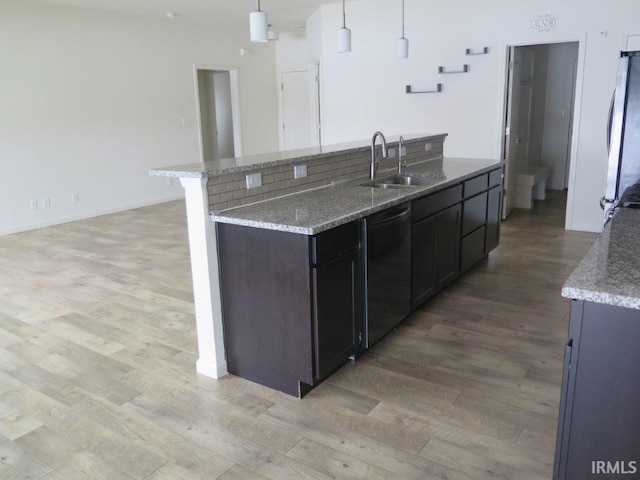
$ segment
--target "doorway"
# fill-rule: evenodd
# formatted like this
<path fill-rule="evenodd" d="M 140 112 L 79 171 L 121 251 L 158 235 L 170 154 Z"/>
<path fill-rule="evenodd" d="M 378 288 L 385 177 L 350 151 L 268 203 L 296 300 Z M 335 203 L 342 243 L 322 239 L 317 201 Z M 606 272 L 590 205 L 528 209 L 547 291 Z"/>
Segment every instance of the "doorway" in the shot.
<path fill-rule="evenodd" d="M 509 47 L 506 89 L 506 104 L 503 140 L 503 158 L 505 162 L 505 173 L 503 211 L 503 219 L 507 218 L 513 209 L 523 206 L 516 203 L 516 198 L 522 199 L 525 191 L 518 183 L 525 173 L 536 179 L 546 178 L 546 190 L 567 191 L 569 184 L 569 167 L 571 156 L 578 60 L 578 42 L 514 46 Z"/>
<path fill-rule="evenodd" d="M 233 70 L 200 68 L 196 68 L 196 84 L 197 110 L 199 126 L 201 162 L 237 157 L 242 155 L 242 150 L 240 132 L 237 71 Z"/>

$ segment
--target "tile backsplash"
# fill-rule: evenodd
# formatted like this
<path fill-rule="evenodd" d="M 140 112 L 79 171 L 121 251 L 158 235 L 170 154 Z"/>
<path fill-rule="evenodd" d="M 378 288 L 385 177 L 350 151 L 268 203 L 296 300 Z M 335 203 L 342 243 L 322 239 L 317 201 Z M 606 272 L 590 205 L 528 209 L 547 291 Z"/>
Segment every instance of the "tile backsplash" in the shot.
<path fill-rule="evenodd" d="M 366 149 L 354 152 L 336 153 L 329 154 L 325 157 L 309 159 L 287 165 L 261 168 L 255 170 L 223 175 L 209 178 L 207 186 L 210 211 L 218 211 L 328 185 L 333 182 L 367 177 L 370 167 L 370 151 Z M 404 157 L 409 165 L 417 162 L 442 158 L 443 154 L 443 144 L 445 136 L 430 138 L 426 143 L 424 139 L 405 142 L 406 153 Z M 379 162 L 378 167 L 379 175 L 383 175 L 385 170 L 392 169 L 397 165 L 398 144 L 389 142 L 389 149 L 395 149 L 396 157 L 382 161 L 379 144 L 377 148 Z M 250 189 L 246 188 L 246 175 L 258 172 L 262 173 L 262 186 Z M 307 177 L 294 179 L 294 165 L 307 165 Z M 425 150 L 425 143 L 431 144 L 429 150 Z"/>

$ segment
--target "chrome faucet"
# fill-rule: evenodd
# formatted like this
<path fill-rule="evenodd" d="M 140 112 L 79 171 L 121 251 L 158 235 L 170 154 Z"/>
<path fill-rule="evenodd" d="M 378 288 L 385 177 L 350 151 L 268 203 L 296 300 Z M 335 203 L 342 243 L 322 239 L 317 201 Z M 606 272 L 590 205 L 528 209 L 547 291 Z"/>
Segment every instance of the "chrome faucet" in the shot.
<path fill-rule="evenodd" d="M 375 180 L 376 177 L 377 167 L 375 151 L 375 146 L 377 137 L 380 136 L 382 143 L 382 155 L 383 159 L 388 159 L 388 150 L 386 140 L 384 136 L 381 131 L 376 131 L 372 137 L 371 148 L 371 157 L 370 176 L 370 180 Z"/>
<path fill-rule="evenodd" d="M 398 143 L 398 174 L 402 174 L 403 160 L 403 153 L 402 153 L 404 146 L 404 141 L 403 136 L 400 136 Z"/>

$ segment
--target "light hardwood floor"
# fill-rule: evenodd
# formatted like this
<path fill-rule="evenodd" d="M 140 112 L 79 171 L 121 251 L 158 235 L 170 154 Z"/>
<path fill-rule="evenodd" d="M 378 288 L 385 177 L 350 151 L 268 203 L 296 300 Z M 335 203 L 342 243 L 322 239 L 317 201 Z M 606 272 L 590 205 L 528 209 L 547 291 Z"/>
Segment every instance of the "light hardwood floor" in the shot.
<path fill-rule="evenodd" d="M 174 202 L 0 238 L 0 479 L 28 479 L 70 480 L 81 479 L 216 479 L 225 480 L 350 479 L 547 480 L 551 479 L 563 349 L 570 305 L 559 294 L 563 282 L 594 240 L 596 235 L 563 231 L 563 197 L 556 195 L 530 212 L 515 211 L 503 226 L 501 245 L 490 257 L 410 317 L 355 364 L 345 366 L 302 401 L 232 376 L 216 381 L 195 374 L 196 346 L 184 203 Z"/>

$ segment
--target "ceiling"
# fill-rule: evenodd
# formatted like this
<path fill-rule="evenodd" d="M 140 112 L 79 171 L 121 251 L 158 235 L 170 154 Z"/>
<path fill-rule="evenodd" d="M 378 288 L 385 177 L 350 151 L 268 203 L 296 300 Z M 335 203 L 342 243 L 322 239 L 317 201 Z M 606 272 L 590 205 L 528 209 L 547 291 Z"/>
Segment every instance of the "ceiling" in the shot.
<path fill-rule="evenodd" d="M 248 28 L 248 13 L 256 9 L 256 0 L 34 0 L 39 3 L 84 8 L 156 18 L 165 18 L 167 11 L 177 14 L 174 20 L 220 27 L 225 28 Z M 304 26 L 307 18 L 322 4 L 335 3 L 339 0 L 261 0 L 261 9 L 267 13 L 269 22 L 278 31 L 286 31 Z"/>

